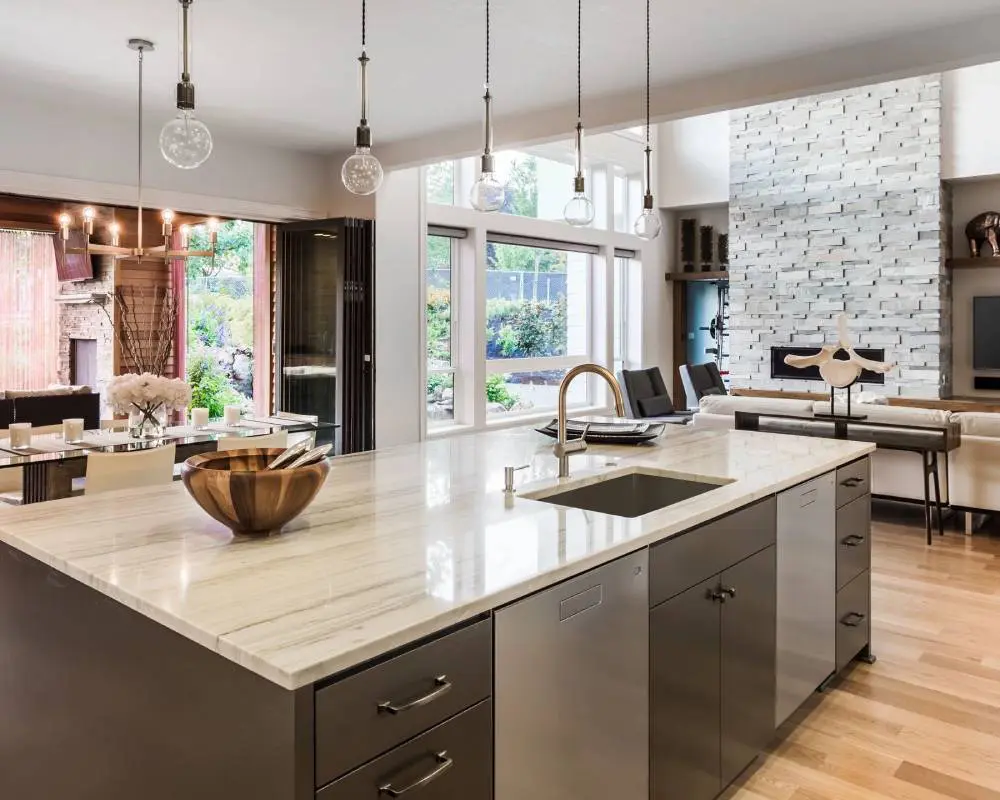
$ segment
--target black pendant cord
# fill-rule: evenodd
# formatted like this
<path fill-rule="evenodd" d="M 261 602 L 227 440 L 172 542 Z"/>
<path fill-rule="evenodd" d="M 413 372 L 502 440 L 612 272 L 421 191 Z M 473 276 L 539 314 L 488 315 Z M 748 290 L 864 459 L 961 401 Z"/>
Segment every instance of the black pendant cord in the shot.
<path fill-rule="evenodd" d="M 486 0 L 486 31 L 485 54 L 485 88 L 488 92 L 491 87 L 491 23 L 490 0 Z"/>
<path fill-rule="evenodd" d="M 367 21 L 366 10 L 366 0 L 362 0 L 362 17 L 361 38 L 362 50 L 364 51 L 366 47 Z"/>
<path fill-rule="evenodd" d="M 577 101 L 578 123 L 582 123 L 582 0 L 578 0 L 577 61 Z"/>
<path fill-rule="evenodd" d="M 650 0 L 646 0 L 646 95 L 645 99 L 646 111 L 646 144 L 649 149 L 651 142 L 651 109 L 650 105 L 651 83 L 651 49 L 650 42 L 651 38 L 650 17 Z"/>

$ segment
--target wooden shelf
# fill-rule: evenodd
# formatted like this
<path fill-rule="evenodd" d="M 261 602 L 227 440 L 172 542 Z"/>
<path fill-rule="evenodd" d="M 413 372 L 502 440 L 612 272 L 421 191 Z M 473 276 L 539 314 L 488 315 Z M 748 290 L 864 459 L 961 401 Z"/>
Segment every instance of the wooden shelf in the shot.
<path fill-rule="evenodd" d="M 729 271 L 711 271 L 707 272 L 701 271 L 696 271 L 692 272 L 670 272 L 666 273 L 666 281 L 715 281 L 728 280 L 730 275 Z"/>
<path fill-rule="evenodd" d="M 986 256 L 987 257 L 974 258 L 968 257 L 947 259 L 946 264 L 947 268 L 952 269 L 970 269 L 993 268 L 1000 268 L 1000 257 L 996 257 Z"/>

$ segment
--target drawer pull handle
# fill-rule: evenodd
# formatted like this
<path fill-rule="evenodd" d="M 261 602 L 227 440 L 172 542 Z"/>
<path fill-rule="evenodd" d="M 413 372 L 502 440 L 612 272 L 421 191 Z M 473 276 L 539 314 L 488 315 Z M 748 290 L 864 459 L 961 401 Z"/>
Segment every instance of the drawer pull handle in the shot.
<path fill-rule="evenodd" d="M 407 786 L 398 789 L 393 786 L 391 782 L 379 787 L 379 794 L 394 798 L 398 798 L 413 790 L 421 788 L 431 783 L 452 768 L 454 761 L 447 756 L 447 751 L 441 751 L 434 755 L 437 766 L 428 773 Z"/>
<path fill-rule="evenodd" d="M 842 544 L 843 544 L 849 547 L 857 547 L 863 544 L 866 540 L 865 536 L 855 535 L 851 535 L 842 540 Z"/>
<path fill-rule="evenodd" d="M 859 477 L 851 477 L 841 482 L 841 485 L 845 487 L 852 488 L 856 487 L 864 483 L 864 479 Z"/>
<path fill-rule="evenodd" d="M 848 627 L 857 627 L 866 619 L 866 615 L 856 612 L 849 612 L 841 621 L 842 624 Z"/>
<path fill-rule="evenodd" d="M 426 694 L 405 703 L 397 705 L 391 701 L 384 701 L 378 704 L 378 712 L 387 713 L 394 715 L 416 708 L 424 706 L 430 703 L 449 692 L 453 686 L 444 674 L 434 679 L 434 688 Z"/>
<path fill-rule="evenodd" d="M 708 595 L 708 599 L 718 602 L 725 603 L 729 599 L 734 599 L 736 596 L 736 589 L 732 587 L 720 587 L 720 589 L 714 591 L 710 591 Z"/>

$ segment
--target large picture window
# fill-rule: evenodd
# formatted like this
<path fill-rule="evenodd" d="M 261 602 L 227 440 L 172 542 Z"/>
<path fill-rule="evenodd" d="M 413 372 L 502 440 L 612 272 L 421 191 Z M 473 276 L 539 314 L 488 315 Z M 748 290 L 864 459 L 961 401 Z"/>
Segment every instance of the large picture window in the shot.
<path fill-rule="evenodd" d="M 427 375 L 426 398 L 428 425 L 433 426 L 451 422 L 455 417 L 455 384 L 453 292 L 453 271 L 455 240 L 447 236 L 428 235 L 426 239 L 426 343 Z"/>
<path fill-rule="evenodd" d="M 559 384 L 568 368 L 587 360 L 590 352 L 590 311 L 591 255 L 549 247 L 490 241 L 487 246 L 486 307 L 486 399 L 488 416 L 538 412 L 556 408 Z M 574 387 L 573 400 L 584 405 L 588 401 L 587 381 L 582 378 Z"/>

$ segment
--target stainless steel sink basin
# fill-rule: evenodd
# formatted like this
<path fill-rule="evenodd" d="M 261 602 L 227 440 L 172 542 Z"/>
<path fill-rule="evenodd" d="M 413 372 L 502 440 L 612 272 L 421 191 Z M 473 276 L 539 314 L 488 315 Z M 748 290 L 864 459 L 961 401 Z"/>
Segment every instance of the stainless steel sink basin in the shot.
<path fill-rule="evenodd" d="M 633 518 L 641 516 L 719 488 L 722 484 L 713 482 L 635 472 L 562 492 L 531 498 L 544 502 L 622 517 Z"/>

